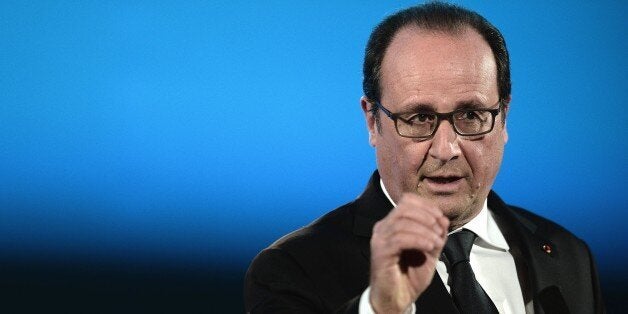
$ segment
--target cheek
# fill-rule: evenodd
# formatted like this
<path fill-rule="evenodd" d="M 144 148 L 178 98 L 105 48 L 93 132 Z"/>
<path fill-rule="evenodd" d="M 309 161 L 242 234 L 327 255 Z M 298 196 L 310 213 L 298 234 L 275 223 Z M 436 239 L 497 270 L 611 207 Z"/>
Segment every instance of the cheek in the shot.
<path fill-rule="evenodd" d="M 380 149 L 382 148 L 381 143 L 385 142 L 384 152 L 383 156 L 390 168 L 391 172 L 395 173 L 395 177 L 406 177 L 400 181 L 413 181 L 405 183 L 411 183 L 415 181 L 415 177 L 425 158 L 426 152 L 425 144 L 414 142 L 411 140 L 397 136 L 394 138 L 386 138 L 380 141 Z"/>
<path fill-rule="evenodd" d="M 494 140 L 488 141 L 483 140 L 476 142 L 468 142 L 463 146 L 463 150 L 474 177 L 474 187 L 479 188 L 492 185 L 492 183 L 498 171 L 501 164 L 503 153 L 503 142 Z"/>
<path fill-rule="evenodd" d="M 393 165 L 395 171 L 399 170 L 404 172 L 407 175 L 415 173 L 422 163 L 425 156 L 424 142 L 416 142 L 411 139 L 401 137 L 396 134 L 393 135 L 395 136 L 385 139 L 388 144 L 387 149 L 390 154 L 390 157 L 394 164 Z"/>
<path fill-rule="evenodd" d="M 405 165 L 408 169 L 413 175 L 417 173 L 419 168 L 421 167 L 426 158 L 427 151 L 428 145 L 424 142 L 413 142 L 406 145 L 402 148 L 402 153 L 404 160 Z"/>

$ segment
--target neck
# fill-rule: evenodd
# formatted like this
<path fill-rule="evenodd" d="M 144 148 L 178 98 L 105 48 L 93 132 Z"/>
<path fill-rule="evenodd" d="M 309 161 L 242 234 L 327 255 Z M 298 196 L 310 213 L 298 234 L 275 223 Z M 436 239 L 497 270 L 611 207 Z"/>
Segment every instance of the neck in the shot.
<path fill-rule="evenodd" d="M 447 215 L 450 221 L 449 232 L 453 231 L 458 229 L 464 226 L 478 215 L 481 211 L 483 209 L 484 203 L 474 204 L 469 208 L 462 210 L 456 215 Z"/>

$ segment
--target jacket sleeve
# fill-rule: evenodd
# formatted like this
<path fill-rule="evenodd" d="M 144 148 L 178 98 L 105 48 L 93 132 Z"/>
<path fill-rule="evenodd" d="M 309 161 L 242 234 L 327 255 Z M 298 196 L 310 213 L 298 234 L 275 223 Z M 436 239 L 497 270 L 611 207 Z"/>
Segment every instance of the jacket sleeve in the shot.
<path fill-rule="evenodd" d="M 359 295 L 334 310 L 320 298 L 312 281 L 296 260 L 279 248 L 270 248 L 262 251 L 253 261 L 246 274 L 244 291 L 245 307 L 247 313 L 328 313 L 332 312 L 339 313 L 358 313 Z"/>
<path fill-rule="evenodd" d="M 606 313 L 601 291 L 598 273 L 597 269 L 596 264 L 592 255 L 590 248 L 586 247 L 589 255 L 589 259 L 591 266 L 592 285 L 593 289 L 593 294 L 595 309 L 594 308 L 595 313 Z"/>

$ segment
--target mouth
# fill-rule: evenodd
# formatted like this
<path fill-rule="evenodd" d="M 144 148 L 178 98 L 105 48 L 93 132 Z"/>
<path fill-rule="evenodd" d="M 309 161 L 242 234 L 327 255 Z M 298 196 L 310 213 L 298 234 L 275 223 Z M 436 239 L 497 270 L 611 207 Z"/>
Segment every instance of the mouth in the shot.
<path fill-rule="evenodd" d="M 454 182 L 462 179 L 462 177 L 455 176 L 451 176 L 445 177 L 437 176 L 439 177 L 425 177 L 425 180 L 431 181 L 432 183 L 439 184 L 445 184 L 452 183 Z"/>
<path fill-rule="evenodd" d="M 425 184 L 426 189 L 434 194 L 452 194 L 460 190 L 464 181 L 464 177 L 455 175 L 441 175 L 439 176 L 425 176 L 422 180 Z"/>

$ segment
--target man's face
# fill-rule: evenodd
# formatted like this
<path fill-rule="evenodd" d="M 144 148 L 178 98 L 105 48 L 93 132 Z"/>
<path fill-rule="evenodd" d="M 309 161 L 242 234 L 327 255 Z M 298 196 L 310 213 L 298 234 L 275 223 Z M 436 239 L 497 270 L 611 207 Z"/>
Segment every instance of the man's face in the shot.
<path fill-rule="evenodd" d="M 494 128 L 490 133 L 472 137 L 457 135 L 449 121 L 441 121 L 434 136 L 426 140 L 420 140 L 402 137 L 397 134 L 393 121 L 380 111 L 381 130 L 377 126 L 373 116 L 368 110 L 374 105 L 363 97 L 362 104 L 370 134 L 370 142 L 376 149 L 377 164 L 382 180 L 392 199 L 397 203 L 403 193 L 410 192 L 435 201 L 452 222 L 452 227 L 457 227 L 467 222 L 479 212 L 490 190 L 501 163 L 507 133 L 502 121 L 504 110 L 497 115 Z M 491 49 L 482 37 L 474 30 L 468 29 L 458 34 L 448 34 L 423 30 L 413 27 L 406 27 L 398 32 L 385 53 L 381 71 L 381 104 L 394 113 L 406 113 L 421 109 L 444 113 L 471 106 L 488 109 L 496 108 L 499 99 L 496 75 L 496 65 Z"/>

